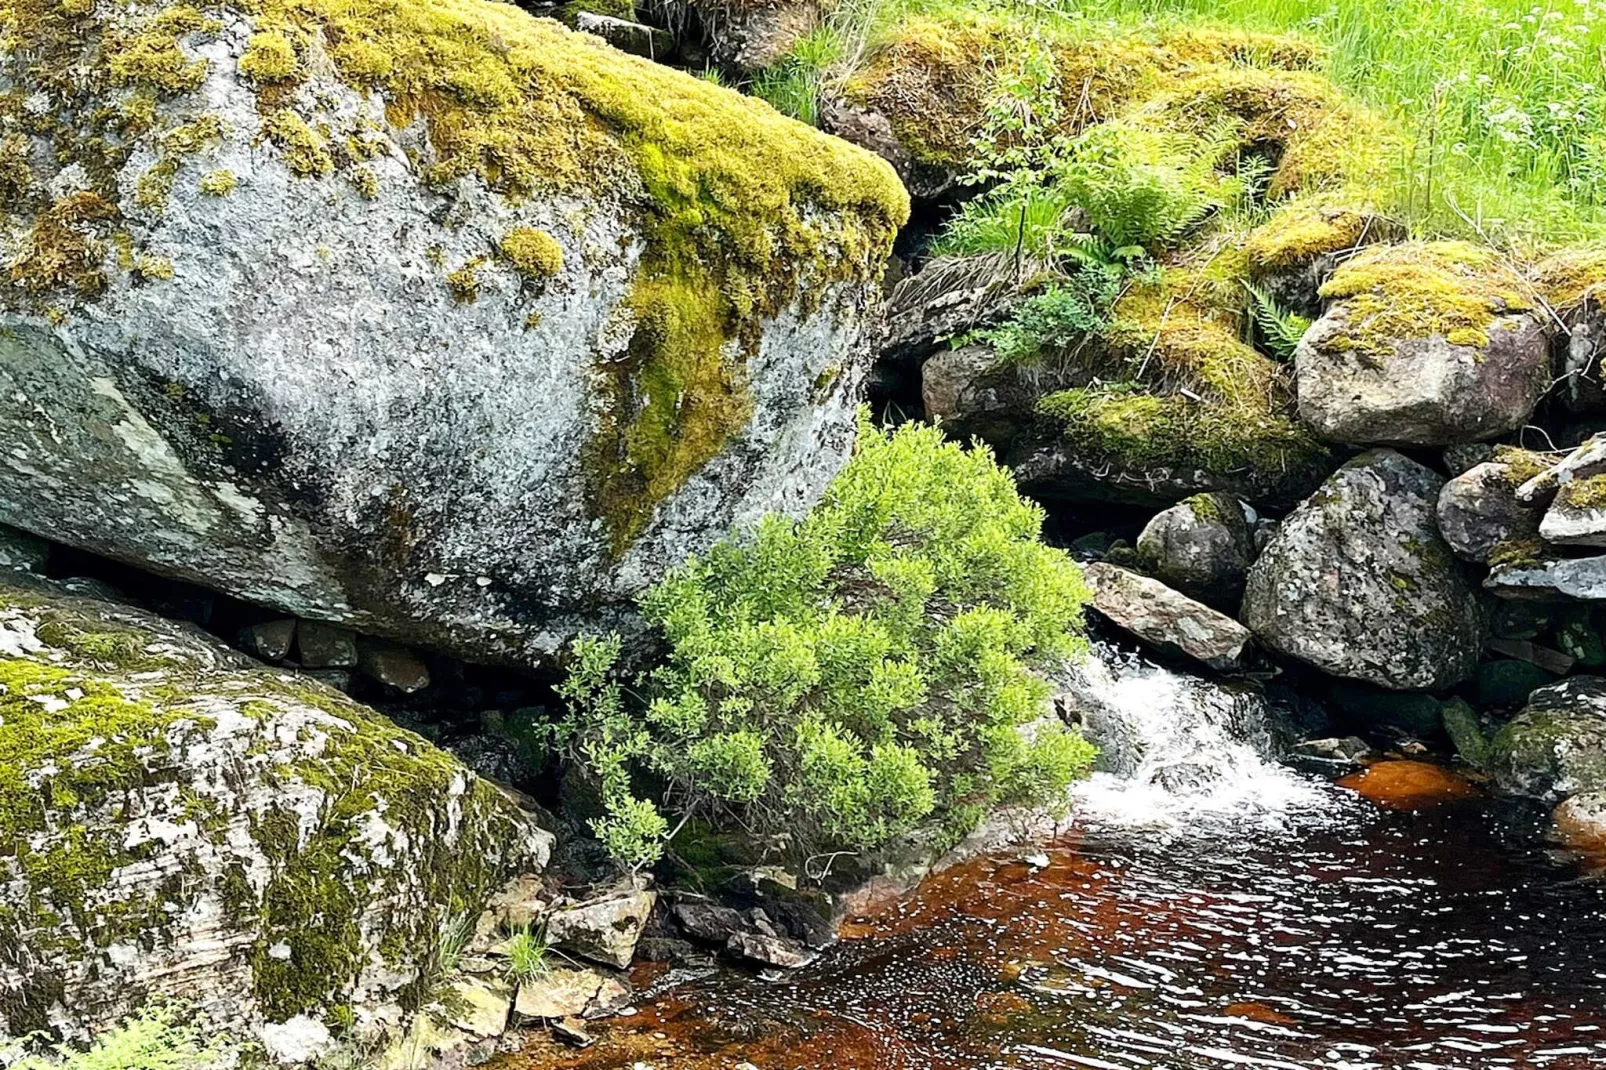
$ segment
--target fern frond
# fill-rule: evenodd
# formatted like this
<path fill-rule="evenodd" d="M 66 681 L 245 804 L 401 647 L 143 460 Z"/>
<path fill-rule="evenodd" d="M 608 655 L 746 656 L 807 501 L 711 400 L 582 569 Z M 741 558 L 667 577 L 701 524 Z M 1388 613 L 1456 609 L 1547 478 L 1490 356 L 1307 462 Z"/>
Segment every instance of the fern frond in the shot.
<path fill-rule="evenodd" d="M 1273 356 L 1286 360 L 1292 358 L 1302 337 L 1311 325 L 1311 320 L 1286 309 L 1261 287 L 1244 280 L 1242 285 L 1249 294 L 1253 324 L 1260 339 Z"/>

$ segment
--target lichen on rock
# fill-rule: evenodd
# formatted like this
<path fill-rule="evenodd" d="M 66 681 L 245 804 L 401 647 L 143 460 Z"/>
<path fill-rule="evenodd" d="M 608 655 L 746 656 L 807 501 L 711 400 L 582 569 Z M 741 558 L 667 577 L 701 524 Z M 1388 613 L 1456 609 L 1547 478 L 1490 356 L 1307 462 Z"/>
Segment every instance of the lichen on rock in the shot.
<path fill-rule="evenodd" d="M 112 1024 L 141 1000 L 162 994 L 188 999 L 224 1028 L 250 1029 L 305 1013 L 324 1018 L 338 1007 L 394 1005 L 411 1011 L 422 996 L 440 928 L 454 912 L 472 913 L 511 876 L 544 866 L 552 839 L 508 798 L 430 744 L 316 682 L 268 671 L 191 630 L 126 606 L 78 596 L 42 581 L 8 579 L 0 585 L 0 944 L 0 1031 L 16 1037 L 44 1027 L 79 1039 Z"/>

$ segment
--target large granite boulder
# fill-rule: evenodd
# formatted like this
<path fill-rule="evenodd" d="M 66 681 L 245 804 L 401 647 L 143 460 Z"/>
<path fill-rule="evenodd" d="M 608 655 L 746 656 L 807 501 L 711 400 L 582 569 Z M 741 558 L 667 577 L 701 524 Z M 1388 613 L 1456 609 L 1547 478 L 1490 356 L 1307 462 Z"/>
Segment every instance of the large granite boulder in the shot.
<path fill-rule="evenodd" d="M 1495 459 L 1477 464 L 1446 482 L 1435 507 L 1440 533 L 1456 554 L 1466 560 L 1487 563 L 1496 545 L 1511 539 L 1533 539 L 1538 532 L 1543 508 L 1517 498 L 1517 489 L 1548 465 L 1539 454 L 1503 448 Z"/>
<path fill-rule="evenodd" d="M 1525 709 L 1493 735 L 1485 752 L 1485 767 L 1504 791 L 1554 802 L 1577 793 L 1606 791 L 1606 679 L 1595 677 L 1572 677 L 1533 691 Z"/>
<path fill-rule="evenodd" d="M 0 580 L 0 948 L 0 1036 L 46 1029 L 82 1039 L 153 996 L 183 997 L 207 1013 L 218 1027 L 261 1033 L 267 1023 L 322 1021 L 344 1006 L 366 1021 L 395 1020 L 430 994 L 442 927 L 474 919 L 484 899 L 510 878 L 544 866 L 552 839 L 508 796 L 420 738 L 315 681 L 264 668 L 195 631 L 126 606 L 70 594 L 46 582 L 12 575 Z"/>
<path fill-rule="evenodd" d="M 1267 646 L 1332 674 L 1399 690 L 1438 690 L 1469 678 L 1476 666 L 1483 637 L 1483 606 L 1434 524 L 1434 508 L 1444 481 L 1436 473 L 1392 450 L 1374 450 L 1350 460 L 1280 525 L 1248 576 L 1240 617 Z"/>
<path fill-rule="evenodd" d="M 1295 358 L 1299 414 L 1322 438 L 1342 443 L 1433 445 L 1492 438 L 1523 426 L 1551 383 L 1548 339 L 1522 280 L 1501 265 L 1492 251 L 1457 242 L 1381 246 L 1361 253 L 1339 267 L 1320 291 L 1330 303 L 1324 315 L 1302 336 Z"/>
<path fill-rule="evenodd" d="M 632 595 L 676 562 L 764 512 L 805 510 L 849 454 L 864 356 L 859 340 L 906 197 L 886 164 L 737 93 L 621 53 L 508 4 L 469 0 L 234 5 L 208 14 L 165 0 L 44 8 L 0 35 L 0 83 L 33 117 L 0 133 L 7 282 L 0 293 L 0 521 L 292 613 L 481 660 L 529 661 L 550 652 L 580 625 L 617 623 Z"/>
<path fill-rule="evenodd" d="M 1193 496 L 1153 517 L 1138 535 L 1136 546 L 1145 568 L 1165 583 L 1190 596 L 1212 604 L 1230 604 L 1235 608 L 1242 591 L 1247 569 L 1255 559 L 1254 512 L 1236 498 L 1221 492 Z"/>

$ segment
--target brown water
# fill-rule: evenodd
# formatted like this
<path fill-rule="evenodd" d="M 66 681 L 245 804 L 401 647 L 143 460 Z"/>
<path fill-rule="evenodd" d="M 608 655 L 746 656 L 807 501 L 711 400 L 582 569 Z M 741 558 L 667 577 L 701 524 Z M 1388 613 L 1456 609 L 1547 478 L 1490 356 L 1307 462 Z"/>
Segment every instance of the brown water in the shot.
<path fill-rule="evenodd" d="M 693 1070 L 750 1063 L 762 1070 L 966 1070 L 970 1068 L 1387 1068 L 1391 1070 L 1606 1067 L 1606 885 L 1546 852 L 1527 819 L 1453 789 L 1408 800 L 1418 811 L 1373 805 L 1338 787 L 1303 783 L 1301 804 L 1272 821 L 1218 815 L 1178 827 L 1109 819 L 1110 803 L 1090 803 L 1084 818 L 1030 866 L 1015 850 L 977 859 L 930 879 L 903 902 L 844 926 L 844 941 L 813 966 L 773 982 L 730 970 L 680 983 L 606 1031 L 597 1047 L 579 1054 L 546 1049 L 511 1061 L 511 1070 L 623 1067 Z"/>

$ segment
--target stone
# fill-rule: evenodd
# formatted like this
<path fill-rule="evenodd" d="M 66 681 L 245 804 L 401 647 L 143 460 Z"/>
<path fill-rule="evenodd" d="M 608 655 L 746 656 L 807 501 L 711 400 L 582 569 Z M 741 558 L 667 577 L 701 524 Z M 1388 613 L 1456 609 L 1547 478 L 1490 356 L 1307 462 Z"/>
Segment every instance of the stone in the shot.
<path fill-rule="evenodd" d="M 614 1012 L 628 1004 L 631 991 L 618 980 L 589 967 L 552 966 L 536 977 L 519 982 L 514 1010 L 521 1019 L 560 1019 L 568 1017 L 593 1017 Z"/>
<path fill-rule="evenodd" d="M 448 988 L 448 995 L 432 1010 L 450 1025 L 472 1035 L 483 1038 L 496 1037 L 506 1031 L 513 1002 L 513 993 L 510 987 L 498 980 L 476 977 L 466 977 L 453 981 Z"/>
<path fill-rule="evenodd" d="M 1136 548 L 1147 570 L 1164 583 L 1193 598 L 1214 605 L 1229 605 L 1235 609 L 1242 592 L 1245 574 L 1255 558 L 1254 511 L 1227 493 L 1209 493 L 1193 496 L 1151 518 L 1137 538 Z"/>
<path fill-rule="evenodd" d="M 1241 669 L 1251 637 L 1249 630 L 1231 618 L 1176 591 L 1151 578 L 1103 561 L 1085 566 L 1083 571 L 1093 595 L 1093 607 L 1111 622 L 1161 651 L 1180 652 L 1218 670 Z"/>
<path fill-rule="evenodd" d="M 1556 675 L 1564 675 L 1571 671 L 1575 663 L 1573 658 L 1563 653 L 1527 640 L 1514 640 L 1496 638 L 1488 640 L 1487 649 L 1491 652 L 1530 663 Z"/>
<path fill-rule="evenodd" d="M 1538 528 L 1538 535 L 1553 546 L 1606 547 L 1606 472 L 1576 477 L 1561 483 Z"/>
<path fill-rule="evenodd" d="M 1497 596 L 1504 598 L 1532 598 L 1544 600 L 1571 599 L 1582 601 L 1606 601 L 1606 555 L 1560 559 L 1543 554 L 1542 547 L 1532 559 L 1522 560 L 1495 561 L 1482 586 Z"/>
<path fill-rule="evenodd" d="M 1527 468 L 1515 464 L 1492 461 L 1478 464 L 1444 484 L 1436 502 L 1436 518 L 1441 535 L 1457 556 L 1469 561 L 1487 563 L 1497 544 L 1510 539 L 1531 539 L 1537 535 L 1542 510 L 1517 498 L 1516 491 Z"/>
<path fill-rule="evenodd" d="M 1479 705 L 1485 707 L 1505 707 L 1523 705 L 1532 691 L 1555 681 L 1556 676 L 1537 665 L 1525 660 L 1502 658 L 1481 663 L 1477 669 L 1474 686 L 1474 695 Z"/>
<path fill-rule="evenodd" d="M 418 1070 L 422 1067 L 429 1067 L 433 1070 L 455 1070 L 486 1061 L 485 1040 L 439 1021 L 432 1012 L 415 1015 L 410 1026 L 381 1052 L 376 1062 L 376 1070 Z"/>
<path fill-rule="evenodd" d="M 1492 633 L 1499 638 L 1513 640 L 1534 640 L 1551 628 L 1552 607 L 1543 603 L 1502 600 L 1496 604 L 1492 622 Z"/>
<path fill-rule="evenodd" d="M 982 343 L 937 351 L 921 365 L 921 395 L 926 418 L 943 424 L 951 430 L 973 426 L 989 417 L 1020 420 L 1030 402 L 1020 384 L 1018 374 L 1008 371 L 998 375 L 998 358 L 991 347 Z"/>
<path fill-rule="evenodd" d="M 297 627 L 297 646 L 300 663 L 307 669 L 340 669 L 353 668 L 358 665 L 357 636 L 351 630 L 321 621 L 301 620 Z"/>
<path fill-rule="evenodd" d="M 264 1052 L 270 1061 L 280 1066 L 295 1066 L 312 1064 L 334 1044 L 333 1038 L 327 1026 L 317 1019 L 304 1014 L 294 1016 L 281 1023 L 266 1023 L 256 1032 Z"/>
<path fill-rule="evenodd" d="M 78 1041 L 106 1028 L 150 997 L 203 998 L 214 1027 L 240 1032 L 345 1005 L 363 1013 L 405 998 L 436 953 L 445 902 L 471 908 L 513 877 L 543 869 L 553 838 L 508 796 L 432 745 L 371 710 L 300 676 L 269 670 L 190 626 L 167 621 L 135 607 L 82 597 L 23 573 L 0 574 L 0 739 L 12 785 L 0 789 L 0 915 L 10 918 L 0 976 L 0 1031 L 15 1036 L 46 1026 Z M 55 871 L 70 858 L 70 876 Z"/>
<path fill-rule="evenodd" d="M 38 137 L 0 226 L 8 279 L 0 300 L 0 523 L 282 612 L 482 663 L 545 665 L 578 631 L 642 631 L 635 598 L 675 566 L 767 513 L 805 513 L 851 454 L 884 263 L 909 202 L 886 163 L 732 90 L 621 53 L 596 38 L 499 2 L 398 3 L 297 7 L 295 37 L 311 42 L 359 39 L 275 66 L 276 7 L 231 11 L 217 33 L 152 13 L 189 11 L 163 0 L 52 15 L 36 49 L 0 44 L 6 98 L 50 100 L 54 125 Z M 138 41 L 138 62 L 170 64 L 135 129 L 105 130 L 126 94 L 107 67 L 122 43 Z M 388 46 L 412 56 L 405 70 L 373 65 Z M 705 193 L 694 213 L 679 202 L 685 189 Z M 437 33 L 450 47 L 404 37 Z"/>
<path fill-rule="evenodd" d="M 242 629 L 237 640 L 241 648 L 253 656 L 268 661 L 281 661 L 288 657 L 296 635 L 297 622 L 293 617 L 254 624 Z"/>
<path fill-rule="evenodd" d="M 1303 334 L 1294 358 L 1299 416 L 1324 439 L 1340 443 L 1438 446 L 1492 438 L 1522 428 L 1550 385 L 1549 342 L 1541 321 L 1530 312 L 1524 284 L 1487 254 L 1453 242 L 1376 246 L 1340 265 L 1321 292 L 1331 300 L 1323 316 Z M 1478 300 L 1491 310 L 1483 323 L 1464 322 L 1455 306 L 1436 307 L 1438 292 Z"/>
<path fill-rule="evenodd" d="M 726 945 L 727 953 L 739 959 L 782 969 L 796 969 L 809 965 L 817 959 L 818 955 L 800 943 L 784 937 L 744 931 L 731 934 Z"/>
<path fill-rule="evenodd" d="M 1443 481 L 1436 473 L 1392 450 L 1363 452 L 1335 472 L 1320 489 L 1288 516 L 1249 573 L 1240 617 L 1266 646 L 1331 674 L 1397 690 L 1441 690 L 1472 676 L 1483 644 L 1485 608 L 1437 530 L 1433 512 Z"/>
<path fill-rule="evenodd" d="M 1368 684 L 1340 681 L 1334 683 L 1328 695 L 1333 704 L 1353 722 L 1357 722 L 1374 732 L 1381 731 L 1384 735 L 1423 738 L 1436 736 L 1441 726 L 1441 703 L 1431 695 L 1411 692 L 1394 691 Z"/>
<path fill-rule="evenodd" d="M 1301 753 L 1324 759 L 1358 764 L 1373 753 L 1371 746 L 1364 740 L 1355 736 L 1346 736 L 1302 741 L 1295 748 Z"/>
<path fill-rule="evenodd" d="M 754 75 L 782 61 L 820 22 L 822 7 L 818 0 L 761 0 L 751 3 L 733 4 L 717 0 L 683 0 L 683 6 L 695 12 L 713 65 L 744 75 Z"/>
<path fill-rule="evenodd" d="M 407 647 L 381 640 L 362 637 L 357 642 L 358 665 L 367 676 L 387 686 L 410 695 L 429 686 L 430 674 L 427 665 L 418 655 Z"/>
<path fill-rule="evenodd" d="M 664 30 L 632 21 L 586 11 L 578 11 L 575 17 L 575 29 L 595 35 L 621 51 L 652 60 L 666 59 L 674 53 L 674 38 Z"/>
<path fill-rule="evenodd" d="M 680 928 L 690 937 L 707 943 L 724 945 L 733 933 L 744 928 L 745 923 L 741 913 L 731 908 L 712 903 L 691 901 L 676 903 L 671 913 Z"/>
<path fill-rule="evenodd" d="M 0 525 L 0 570 L 26 571 L 43 574 L 51 552 L 49 543 L 25 531 Z"/>
<path fill-rule="evenodd" d="M 1475 768 L 1481 768 L 1486 759 L 1488 742 L 1476 711 L 1464 700 L 1457 698 L 1445 702 L 1441 709 L 1442 727 L 1454 746 L 1456 753 L 1466 762 Z"/>
<path fill-rule="evenodd" d="M 585 1028 L 582 1020 L 575 1018 L 566 1018 L 552 1024 L 552 1031 L 554 1036 L 561 1041 L 575 1048 L 584 1049 L 593 1045 L 596 1041 Z"/>
<path fill-rule="evenodd" d="M 1596 667 L 1606 664 L 1606 646 L 1588 607 L 1574 605 L 1561 608 L 1554 638 L 1560 652 L 1573 660 L 1576 664 L 1588 667 Z"/>
<path fill-rule="evenodd" d="M 1552 814 L 1557 839 L 1564 845 L 1573 849 L 1593 853 L 1606 852 L 1606 790 L 1573 795 L 1556 806 Z"/>
<path fill-rule="evenodd" d="M 1581 482 L 1606 473 L 1606 435 L 1594 435 L 1564 457 L 1530 477 L 1519 486 L 1516 493 L 1519 500 L 1530 503 L 1549 503 L 1566 484 L 1577 481 Z"/>
<path fill-rule="evenodd" d="M 629 967 L 636 946 L 656 901 L 656 894 L 647 890 L 607 895 L 555 911 L 547 917 L 546 938 L 550 944 L 600 963 L 622 969 Z"/>
<path fill-rule="evenodd" d="M 1495 447 L 1487 443 L 1474 442 L 1470 443 L 1458 443 L 1447 446 L 1442 452 L 1441 457 L 1445 468 L 1452 478 L 1463 474 L 1480 464 L 1494 460 Z"/>
<path fill-rule="evenodd" d="M 1533 691 L 1524 710 L 1493 734 L 1486 751 L 1485 767 L 1503 791 L 1555 803 L 1572 794 L 1606 790 L 1606 678 L 1578 675 Z"/>

